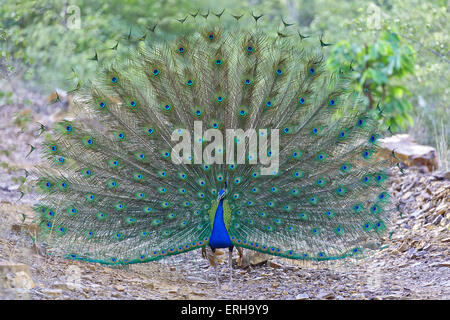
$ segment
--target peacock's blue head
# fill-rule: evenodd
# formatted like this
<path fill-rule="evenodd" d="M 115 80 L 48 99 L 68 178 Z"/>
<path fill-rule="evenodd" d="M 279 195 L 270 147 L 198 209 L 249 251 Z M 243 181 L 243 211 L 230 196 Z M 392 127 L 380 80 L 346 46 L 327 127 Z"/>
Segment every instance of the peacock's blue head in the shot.
<path fill-rule="evenodd" d="M 217 201 L 219 201 L 225 198 L 226 193 L 225 189 L 221 189 L 218 193 Z"/>

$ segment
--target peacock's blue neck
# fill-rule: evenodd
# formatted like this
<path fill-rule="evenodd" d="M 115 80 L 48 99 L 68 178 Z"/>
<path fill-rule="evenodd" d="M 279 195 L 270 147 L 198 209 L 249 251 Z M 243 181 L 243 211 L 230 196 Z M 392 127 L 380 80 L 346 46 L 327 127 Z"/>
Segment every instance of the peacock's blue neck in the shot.
<path fill-rule="evenodd" d="M 221 248 L 226 248 L 232 246 L 230 238 L 227 230 L 225 224 L 223 217 L 223 199 L 221 199 L 215 213 L 212 232 L 210 237 L 209 244 L 212 249 Z"/>

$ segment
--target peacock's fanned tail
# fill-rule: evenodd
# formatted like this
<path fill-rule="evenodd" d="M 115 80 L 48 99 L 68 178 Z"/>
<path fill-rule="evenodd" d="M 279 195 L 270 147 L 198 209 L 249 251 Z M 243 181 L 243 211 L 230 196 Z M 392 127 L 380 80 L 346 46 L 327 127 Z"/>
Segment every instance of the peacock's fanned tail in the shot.
<path fill-rule="evenodd" d="M 157 43 L 147 38 L 147 44 L 141 41 L 129 59 L 100 67 L 95 80 L 76 95 L 75 103 L 82 111 L 75 121 L 62 121 L 53 130 L 42 148 L 52 167 L 40 168 L 37 185 L 43 196 L 35 207 L 44 238 L 53 254 L 70 258 L 109 264 L 145 262 L 207 246 L 213 223 L 211 213 L 216 205 L 217 192 L 227 184 L 226 206 L 224 214 L 233 245 L 293 259 L 324 260 L 361 256 L 367 239 L 377 239 L 387 230 L 391 206 L 386 187 L 389 163 L 377 157 L 378 122 L 366 112 L 364 101 L 349 89 L 349 81 L 345 75 L 327 73 L 322 51 L 307 52 L 298 36 L 280 37 L 273 40 L 257 29 L 244 31 L 236 27 L 230 31 L 221 28 L 219 19 L 210 17 L 197 33 L 185 34 L 170 42 Z M 205 150 L 209 142 L 193 135 L 194 121 L 201 121 L 203 130 L 218 129 L 225 134 L 226 129 L 256 129 L 260 140 L 264 134 L 270 143 L 274 128 L 279 130 L 280 147 L 277 155 L 270 144 L 265 152 L 272 157 L 279 156 L 279 170 L 267 175 L 261 174 L 262 163 L 250 164 L 251 154 L 233 164 L 194 164 L 194 152 L 179 165 L 172 162 L 172 133 L 191 133 L 193 149 Z M 227 149 L 226 145 L 216 151 L 226 162 Z"/>

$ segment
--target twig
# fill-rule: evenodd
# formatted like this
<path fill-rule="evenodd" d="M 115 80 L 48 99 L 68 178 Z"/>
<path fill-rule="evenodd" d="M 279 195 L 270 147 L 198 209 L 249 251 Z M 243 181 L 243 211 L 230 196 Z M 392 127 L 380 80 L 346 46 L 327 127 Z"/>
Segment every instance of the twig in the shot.
<path fill-rule="evenodd" d="M 428 48 L 424 45 L 418 41 L 414 39 L 412 39 L 407 36 L 400 34 L 399 35 L 407 39 L 416 43 L 423 48 L 428 51 L 438 56 L 448 63 L 450 63 L 450 60 L 448 59 L 444 56 L 438 52 L 432 49 Z"/>

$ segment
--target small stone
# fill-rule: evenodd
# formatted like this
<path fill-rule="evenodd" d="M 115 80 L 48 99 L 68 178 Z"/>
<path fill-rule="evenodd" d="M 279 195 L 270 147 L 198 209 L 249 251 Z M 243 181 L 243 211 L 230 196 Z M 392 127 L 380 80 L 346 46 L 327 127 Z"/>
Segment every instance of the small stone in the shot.
<path fill-rule="evenodd" d="M 334 293 L 321 290 L 320 290 L 318 294 L 317 293 L 317 298 L 320 299 L 335 299 L 335 297 Z"/>
<path fill-rule="evenodd" d="M 29 268 L 29 266 L 21 263 L 16 263 L 8 261 L 0 261 L 0 274 L 5 274 L 11 272 L 16 273 L 21 271 L 25 272 L 29 274 L 30 273 Z"/>
<path fill-rule="evenodd" d="M 297 295 L 296 296 L 296 300 L 307 300 L 309 299 L 309 295 L 307 294 L 299 294 Z"/>
<path fill-rule="evenodd" d="M 399 249 L 397 249 L 401 252 L 404 252 L 408 250 L 409 246 L 407 243 L 408 242 L 403 242 Z"/>
<path fill-rule="evenodd" d="M 390 295 L 377 296 L 375 297 L 377 301 L 378 300 L 397 300 L 401 298 L 399 295 L 389 294 Z"/>
<path fill-rule="evenodd" d="M 263 277 L 255 277 L 257 278 L 250 279 L 246 282 L 248 282 L 248 284 L 252 284 L 260 282 L 260 280 L 262 280 L 265 278 Z"/>
<path fill-rule="evenodd" d="M 206 283 L 210 283 L 204 279 L 200 277 L 192 276 L 186 276 L 185 280 L 192 282 L 205 284 Z"/>
<path fill-rule="evenodd" d="M 60 289 L 47 289 L 41 292 L 44 294 L 50 296 L 54 298 L 60 297 L 62 294 L 62 290 Z"/>
<path fill-rule="evenodd" d="M 69 290 L 73 291 L 82 286 L 79 285 L 79 284 L 71 282 L 61 283 L 63 282 L 57 282 L 51 287 L 54 289 Z"/>
<path fill-rule="evenodd" d="M 30 289 L 36 286 L 31 278 L 30 273 L 29 266 L 24 264 L 7 261 L 0 261 L 0 288 L 15 288 Z"/>
<path fill-rule="evenodd" d="M 170 271 L 176 271 L 176 268 L 172 266 L 170 267 Z"/>
<path fill-rule="evenodd" d="M 125 290 L 125 286 L 120 285 L 116 285 L 115 288 L 116 290 L 121 292 Z"/>
<path fill-rule="evenodd" d="M 27 290 L 31 289 L 35 287 L 35 285 L 29 274 L 23 271 L 19 271 L 21 272 L 13 273 L 9 273 L 6 277 L 9 283 L 10 287 L 14 288 L 27 289 Z"/>
<path fill-rule="evenodd" d="M 154 289 L 154 284 L 151 282 L 143 282 L 142 285 L 144 288 L 149 289 Z"/>
<path fill-rule="evenodd" d="M 437 262 L 430 265 L 430 267 L 450 267 L 450 261 L 446 261 L 442 262 Z"/>
<path fill-rule="evenodd" d="M 274 261 L 270 260 L 269 262 L 269 266 L 273 268 L 278 269 L 279 269 L 284 267 L 280 264 Z"/>
<path fill-rule="evenodd" d="M 204 292 L 196 291 L 192 291 L 191 293 L 198 296 L 206 296 L 206 293 Z"/>

